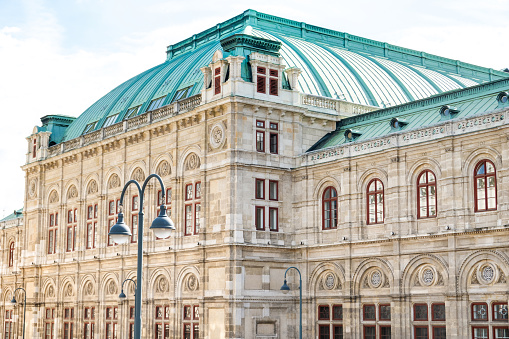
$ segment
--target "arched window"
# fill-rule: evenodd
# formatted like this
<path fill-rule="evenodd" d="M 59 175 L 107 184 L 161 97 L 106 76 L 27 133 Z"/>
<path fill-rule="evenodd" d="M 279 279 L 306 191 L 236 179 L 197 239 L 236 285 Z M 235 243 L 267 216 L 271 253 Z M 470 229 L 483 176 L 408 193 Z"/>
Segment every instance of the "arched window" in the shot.
<path fill-rule="evenodd" d="M 333 187 L 327 187 L 323 193 L 322 204 L 322 214 L 323 218 L 322 229 L 324 230 L 337 228 L 338 202 L 337 204 L 337 190 Z"/>
<path fill-rule="evenodd" d="M 434 173 L 429 170 L 424 170 L 419 176 L 417 180 L 417 213 L 419 219 L 425 218 L 436 217 L 437 211 L 436 184 L 436 179 Z"/>
<path fill-rule="evenodd" d="M 14 242 L 11 242 L 9 248 L 8 266 L 11 267 L 13 267 L 14 255 Z"/>
<path fill-rule="evenodd" d="M 375 224 L 384 222 L 384 190 L 383 183 L 378 179 L 374 179 L 369 182 L 367 189 L 367 224 Z"/>
<path fill-rule="evenodd" d="M 497 209 L 496 172 L 494 164 L 488 160 L 482 160 L 476 165 L 474 173 L 474 189 L 475 211 L 477 212 L 481 211 L 496 210 Z"/>

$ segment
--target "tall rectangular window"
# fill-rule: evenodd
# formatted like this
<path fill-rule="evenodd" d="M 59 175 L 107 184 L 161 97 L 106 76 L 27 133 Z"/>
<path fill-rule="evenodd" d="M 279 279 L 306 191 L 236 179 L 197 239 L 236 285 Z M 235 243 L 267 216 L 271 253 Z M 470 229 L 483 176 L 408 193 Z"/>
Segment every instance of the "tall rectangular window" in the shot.
<path fill-rule="evenodd" d="M 170 339 L 170 334 L 169 311 L 169 305 L 156 305 L 155 308 L 155 339 Z"/>
<path fill-rule="evenodd" d="M 66 252 L 70 252 L 75 250 L 76 240 L 77 217 L 77 209 L 75 208 L 74 210 L 70 209 L 69 211 L 68 209 L 68 222 L 66 232 Z"/>
<path fill-rule="evenodd" d="M 199 233 L 201 225 L 201 205 L 200 201 L 202 193 L 202 183 L 198 181 L 193 184 L 193 183 L 186 184 L 185 189 L 185 195 L 186 205 L 184 206 L 185 212 L 185 230 L 184 235 L 195 235 Z"/>
<path fill-rule="evenodd" d="M 52 339 L 54 338 L 55 330 L 55 309 L 53 308 L 47 308 L 45 309 L 44 330 L 44 338 L 47 339 Z"/>
<path fill-rule="evenodd" d="M 36 138 L 33 139 L 33 144 L 32 157 L 35 158 L 36 156 L 36 148 L 37 150 L 36 142 Z"/>
<path fill-rule="evenodd" d="M 64 311 L 63 335 L 63 339 L 70 339 L 74 338 L 74 308 L 65 308 Z"/>
<path fill-rule="evenodd" d="M 84 323 L 83 338 L 86 339 L 94 339 L 95 337 L 95 308 L 93 307 L 85 307 L 84 310 Z"/>
<path fill-rule="evenodd" d="M 376 326 L 374 325 L 365 325 L 363 326 L 364 334 L 364 339 L 376 339 Z"/>
<path fill-rule="evenodd" d="M 106 307 L 105 317 L 106 321 L 105 325 L 106 327 L 106 333 L 105 338 L 108 339 L 117 339 L 118 333 L 118 307 Z"/>
<path fill-rule="evenodd" d="M 128 339 L 134 339 L 134 325 L 135 311 L 135 307 L 133 306 L 132 305 L 129 309 L 129 322 L 128 327 L 129 325 L 128 332 Z"/>
<path fill-rule="evenodd" d="M 4 338 L 7 339 L 12 339 L 14 335 L 13 334 L 13 310 L 5 310 L 4 329 Z"/>
<path fill-rule="evenodd" d="M 279 87 L 278 84 L 279 83 L 278 78 L 278 74 L 279 74 L 278 70 L 270 69 L 269 74 L 270 75 L 269 82 L 269 94 L 272 95 L 277 96 Z"/>
<path fill-rule="evenodd" d="M 343 314 L 342 305 L 322 305 L 324 304 L 318 306 L 317 316 L 318 322 L 318 338 L 343 339 L 343 327 L 342 323 L 343 319 Z"/>
<path fill-rule="evenodd" d="M 427 339 L 429 338 L 428 331 L 428 326 L 414 326 L 414 338 L 417 339 Z"/>
<path fill-rule="evenodd" d="M 256 131 L 256 150 L 259 152 L 264 152 L 265 150 L 265 132 L 263 131 Z"/>
<path fill-rule="evenodd" d="M 256 230 L 264 230 L 265 228 L 265 208 L 262 206 L 256 206 L 255 209 L 255 224 Z"/>
<path fill-rule="evenodd" d="M 199 339 L 199 305 L 185 305 L 183 308 L 183 339 Z"/>
<path fill-rule="evenodd" d="M 263 179 L 255 179 L 255 198 L 258 199 L 265 199 L 265 180 Z"/>
<path fill-rule="evenodd" d="M 219 67 L 214 69 L 214 93 L 217 94 L 221 93 L 221 68 Z"/>
<path fill-rule="evenodd" d="M 98 209 L 98 205 L 97 204 L 88 206 L 87 213 L 86 246 L 87 249 L 95 248 L 97 241 L 97 231 L 96 227 L 97 225 Z"/>
<path fill-rule="evenodd" d="M 56 247 L 57 238 L 58 220 L 58 213 L 52 213 L 50 215 L 48 231 L 48 243 L 47 254 L 51 254 L 55 253 Z"/>
<path fill-rule="evenodd" d="M 258 94 L 259 93 L 266 93 L 266 68 L 262 67 L 257 67 L 257 81 L 256 86 Z"/>
<path fill-rule="evenodd" d="M 278 199 L 278 181 L 270 180 L 269 181 L 269 200 L 277 201 Z"/>
<path fill-rule="evenodd" d="M 269 207 L 269 227 L 270 231 L 274 231 L 277 232 L 278 230 L 278 208 Z"/>

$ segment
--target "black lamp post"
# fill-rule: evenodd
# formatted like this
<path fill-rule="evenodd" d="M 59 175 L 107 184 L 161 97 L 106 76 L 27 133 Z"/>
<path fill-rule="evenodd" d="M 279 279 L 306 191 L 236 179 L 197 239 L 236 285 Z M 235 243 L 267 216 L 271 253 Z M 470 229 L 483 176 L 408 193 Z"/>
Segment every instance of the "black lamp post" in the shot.
<path fill-rule="evenodd" d="M 134 339 L 141 339 L 141 318 L 142 290 L 143 252 L 143 218 L 144 214 L 143 210 L 144 194 L 147 184 L 152 177 L 157 178 L 162 188 L 162 200 L 165 201 L 165 187 L 160 177 L 156 174 L 150 174 L 145 180 L 142 189 L 136 180 L 131 180 L 126 183 L 123 189 L 120 200 L 120 206 L 123 207 L 123 201 L 126 190 L 130 184 L 134 184 L 138 188 L 140 200 L 139 212 L 138 215 L 139 219 L 138 226 L 138 233 L 137 274 L 137 278 L 135 298 L 135 317 L 134 322 L 135 326 Z M 167 238 L 175 228 L 173 223 L 166 213 L 166 208 L 163 203 L 160 207 L 159 216 L 153 221 L 151 227 L 156 237 L 161 238 Z M 132 234 L 130 228 L 123 222 L 123 210 L 121 207 L 117 223 L 111 227 L 109 234 L 112 240 L 118 244 L 124 244 L 128 242 L 129 238 Z M 120 296 L 124 293 L 122 292 Z"/>
<path fill-rule="evenodd" d="M 12 304 L 16 304 L 17 302 L 15 298 L 15 294 L 17 290 L 23 290 L 24 294 L 24 301 L 23 306 L 24 304 L 23 319 L 23 339 L 25 338 L 25 324 L 26 306 L 26 291 L 24 288 L 20 287 L 19 287 L 15 289 L 13 293 L 13 297 L 11 301 Z"/>

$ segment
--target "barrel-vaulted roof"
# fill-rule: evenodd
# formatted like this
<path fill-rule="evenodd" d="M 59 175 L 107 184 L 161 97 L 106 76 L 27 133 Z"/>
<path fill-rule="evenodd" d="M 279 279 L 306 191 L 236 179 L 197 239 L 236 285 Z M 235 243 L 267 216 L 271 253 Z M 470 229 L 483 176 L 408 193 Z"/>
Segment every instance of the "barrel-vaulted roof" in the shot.
<path fill-rule="evenodd" d="M 385 107 L 402 104 L 445 92 L 503 78 L 509 78 L 509 73 L 502 72 L 424 53 L 311 25 L 261 13 L 250 9 L 239 15 L 167 48 L 167 60 L 160 64 L 128 80 L 105 95 L 86 110 L 68 127 L 62 140 L 56 142 L 65 141 L 123 120 L 127 116 L 133 116 L 200 92 L 203 86 L 203 75 L 199 68 L 209 64 L 215 51 L 222 48 L 220 41 L 233 34 L 242 33 L 281 42 L 280 55 L 288 67 L 299 67 L 302 71 L 298 84 L 299 90 L 305 93 L 340 99 L 366 105 Z"/>

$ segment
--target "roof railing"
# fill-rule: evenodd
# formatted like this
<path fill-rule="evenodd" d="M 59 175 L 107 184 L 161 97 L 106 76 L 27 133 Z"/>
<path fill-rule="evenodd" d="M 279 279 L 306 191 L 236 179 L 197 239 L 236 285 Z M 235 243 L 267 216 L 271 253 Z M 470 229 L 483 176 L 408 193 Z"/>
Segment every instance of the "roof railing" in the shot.
<path fill-rule="evenodd" d="M 101 129 L 64 142 L 48 148 L 48 157 L 52 157 L 59 154 L 87 145 L 121 134 L 125 132 L 143 127 L 153 122 L 162 120 L 168 117 L 176 115 L 193 109 L 201 103 L 202 99 L 201 94 L 198 94 L 185 99 L 171 103 L 158 109 L 141 114 Z"/>
<path fill-rule="evenodd" d="M 335 111 L 339 116 L 352 116 L 366 113 L 380 109 L 379 107 L 369 106 L 354 103 L 342 100 L 332 98 L 301 93 L 301 105 L 316 107 L 322 109 L 326 109 Z"/>

